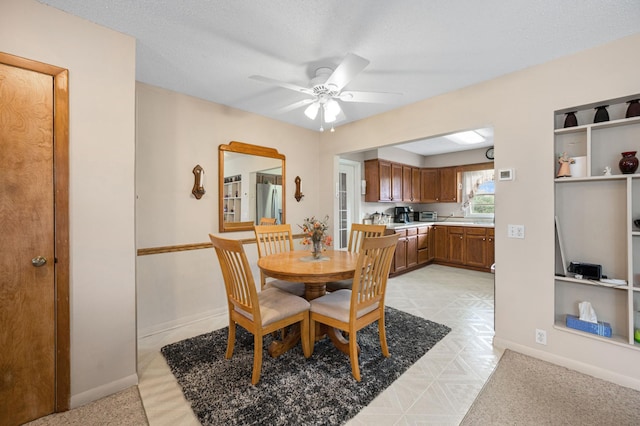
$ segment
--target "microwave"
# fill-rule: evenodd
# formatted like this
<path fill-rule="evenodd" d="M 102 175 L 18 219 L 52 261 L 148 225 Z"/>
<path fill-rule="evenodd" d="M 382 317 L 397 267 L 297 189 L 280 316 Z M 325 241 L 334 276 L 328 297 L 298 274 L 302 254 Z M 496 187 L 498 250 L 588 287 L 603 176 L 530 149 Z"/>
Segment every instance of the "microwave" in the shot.
<path fill-rule="evenodd" d="M 419 212 L 414 212 L 414 221 L 425 222 L 433 222 L 437 221 L 437 212 L 433 211 L 423 211 Z"/>

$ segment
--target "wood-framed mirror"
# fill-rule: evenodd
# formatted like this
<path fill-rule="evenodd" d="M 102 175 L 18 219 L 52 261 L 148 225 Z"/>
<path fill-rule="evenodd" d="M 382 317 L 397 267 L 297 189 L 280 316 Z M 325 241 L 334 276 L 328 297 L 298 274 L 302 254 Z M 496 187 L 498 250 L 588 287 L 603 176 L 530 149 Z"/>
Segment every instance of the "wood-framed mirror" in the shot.
<path fill-rule="evenodd" d="M 232 141 L 227 145 L 221 144 L 218 151 L 219 156 L 218 160 L 219 232 L 251 231 L 254 224 L 259 224 L 261 218 L 275 218 L 277 224 L 286 223 L 285 182 L 285 156 L 275 149 L 236 141 Z"/>

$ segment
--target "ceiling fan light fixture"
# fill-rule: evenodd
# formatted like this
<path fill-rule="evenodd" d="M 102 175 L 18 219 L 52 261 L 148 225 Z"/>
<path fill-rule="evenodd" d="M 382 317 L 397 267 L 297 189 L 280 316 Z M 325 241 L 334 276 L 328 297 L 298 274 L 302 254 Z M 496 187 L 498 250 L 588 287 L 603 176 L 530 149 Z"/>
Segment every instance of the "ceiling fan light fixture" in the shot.
<path fill-rule="evenodd" d="M 336 100 L 332 99 L 330 99 L 324 104 L 325 114 L 330 116 L 337 117 L 337 116 L 341 111 L 341 110 L 340 106 Z"/>
<path fill-rule="evenodd" d="M 314 120 L 317 116 L 320 105 L 318 102 L 314 102 L 308 106 L 305 110 L 304 113 L 309 119 Z"/>

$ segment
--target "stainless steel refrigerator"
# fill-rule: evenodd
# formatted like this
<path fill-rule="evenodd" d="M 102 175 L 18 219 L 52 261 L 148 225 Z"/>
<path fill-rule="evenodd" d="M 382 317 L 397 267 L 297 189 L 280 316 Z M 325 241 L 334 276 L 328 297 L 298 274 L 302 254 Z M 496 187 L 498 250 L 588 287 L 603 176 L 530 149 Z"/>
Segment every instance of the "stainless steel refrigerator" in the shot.
<path fill-rule="evenodd" d="M 264 184 L 259 182 L 256 186 L 256 224 L 259 224 L 261 218 L 265 217 L 270 218 L 276 218 L 276 222 L 281 225 L 282 221 L 282 186 L 269 183 Z"/>

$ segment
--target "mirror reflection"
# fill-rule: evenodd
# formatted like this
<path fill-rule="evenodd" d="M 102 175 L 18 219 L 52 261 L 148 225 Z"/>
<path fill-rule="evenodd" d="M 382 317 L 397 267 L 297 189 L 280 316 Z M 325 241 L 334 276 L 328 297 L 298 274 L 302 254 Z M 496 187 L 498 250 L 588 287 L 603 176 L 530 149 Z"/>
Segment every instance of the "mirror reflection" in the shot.
<path fill-rule="evenodd" d="M 285 223 L 285 188 L 284 181 L 285 157 L 274 149 L 232 141 L 229 145 L 219 145 L 219 216 L 220 232 L 251 230 L 254 224 L 259 224 L 261 220 L 274 219 L 276 223 Z"/>

